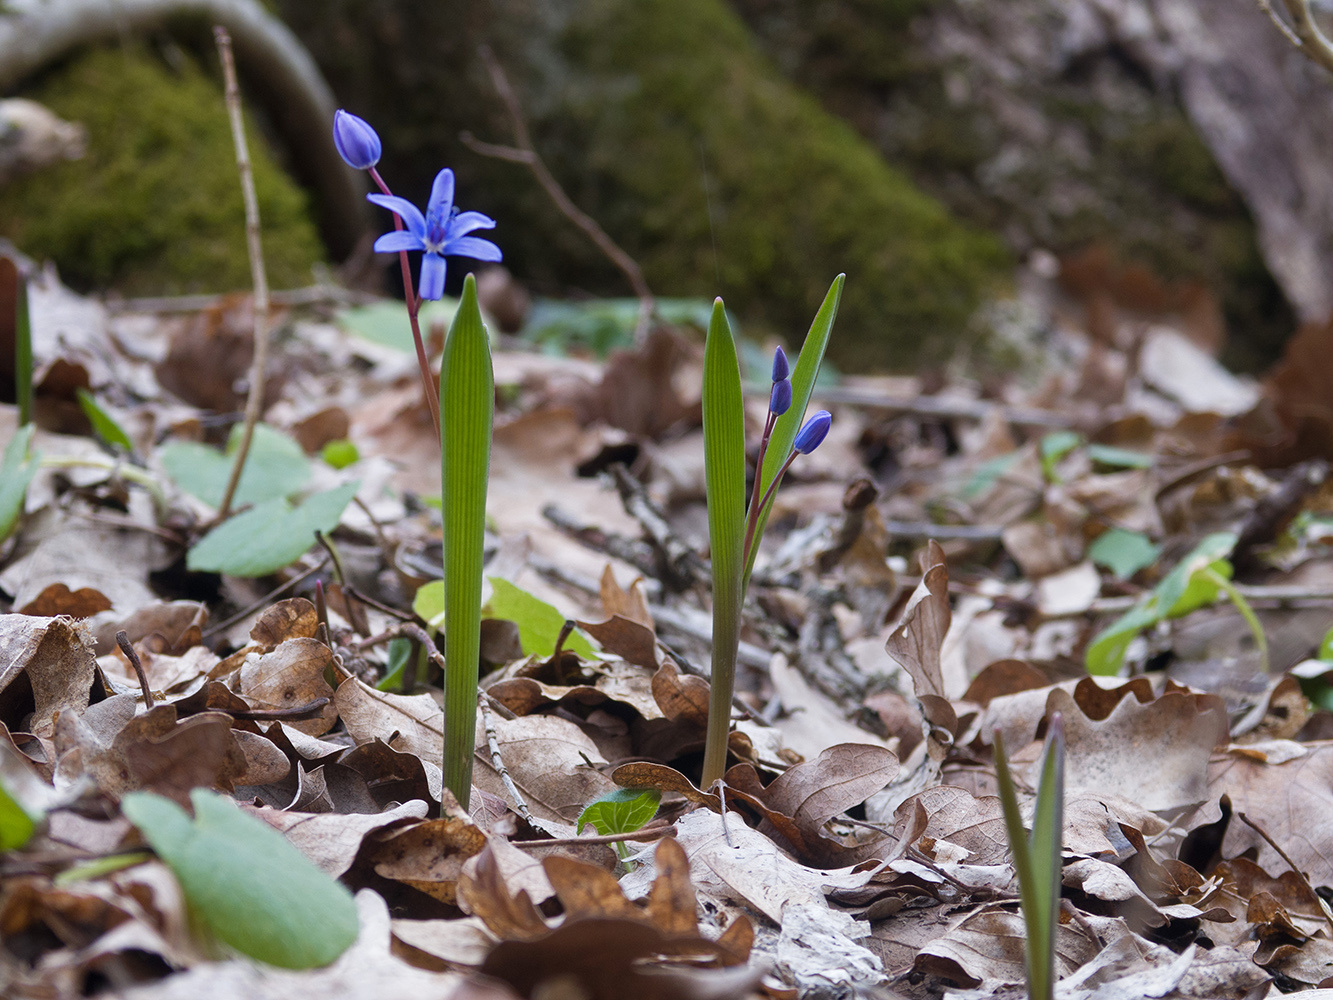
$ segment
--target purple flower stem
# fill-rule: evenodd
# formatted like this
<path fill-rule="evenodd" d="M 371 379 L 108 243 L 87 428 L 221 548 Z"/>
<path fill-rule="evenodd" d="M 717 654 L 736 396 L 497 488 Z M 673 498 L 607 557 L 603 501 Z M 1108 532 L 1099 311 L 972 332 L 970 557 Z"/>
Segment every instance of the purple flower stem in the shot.
<path fill-rule="evenodd" d="M 746 534 L 743 549 L 743 565 L 748 565 L 748 559 L 760 512 L 767 508 L 773 497 L 785 474 L 799 453 L 793 450 L 779 469 L 769 487 L 757 504 L 753 504 L 748 518 Z M 756 487 L 757 492 L 759 482 L 757 478 Z"/>
<path fill-rule="evenodd" d="M 437 437 L 437 441 L 441 440 L 441 426 L 438 390 L 433 376 L 421 333 L 418 319 L 419 301 L 413 289 L 410 265 L 406 251 L 399 251 L 405 301 L 411 326 L 416 353 L 423 386 L 423 391 Z M 392 195 L 391 191 L 374 166 L 367 170 L 383 194 Z M 393 213 L 395 229 L 401 231 L 404 227 L 401 217 Z"/>

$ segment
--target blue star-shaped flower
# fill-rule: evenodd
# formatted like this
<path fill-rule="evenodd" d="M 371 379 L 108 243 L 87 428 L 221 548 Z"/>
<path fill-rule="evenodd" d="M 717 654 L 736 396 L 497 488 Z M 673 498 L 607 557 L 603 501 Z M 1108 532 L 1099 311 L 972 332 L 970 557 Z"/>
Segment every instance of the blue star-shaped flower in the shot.
<path fill-rule="evenodd" d="M 419 282 L 419 297 L 424 300 L 439 300 L 443 294 L 446 271 L 446 256 L 463 256 L 484 261 L 498 262 L 503 258 L 500 248 L 489 240 L 467 235 L 475 230 L 495 228 L 496 222 L 481 212 L 461 212 L 454 206 L 455 180 L 452 170 L 446 167 L 435 177 L 425 216 L 407 199 L 391 195 L 368 194 L 368 200 L 397 214 L 407 228 L 381 235 L 374 244 L 375 252 L 424 251 Z"/>

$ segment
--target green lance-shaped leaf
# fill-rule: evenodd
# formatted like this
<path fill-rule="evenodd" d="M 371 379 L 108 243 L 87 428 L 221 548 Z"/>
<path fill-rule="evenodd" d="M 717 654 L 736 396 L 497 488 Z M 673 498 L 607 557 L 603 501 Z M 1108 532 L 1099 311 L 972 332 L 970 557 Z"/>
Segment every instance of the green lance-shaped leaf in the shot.
<path fill-rule="evenodd" d="M 1024 829 L 1015 788 L 999 728 L 994 731 L 994 749 L 1000 797 L 1011 851 L 1020 886 L 1020 902 L 1026 929 L 1026 959 L 1029 995 L 1034 1000 L 1053 1000 L 1055 984 L 1055 936 L 1057 928 L 1062 864 L 1064 741 L 1063 719 L 1058 712 L 1052 716 L 1046 744 L 1031 834 Z"/>
<path fill-rule="evenodd" d="M 705 344 L 702 397 L 706 484 L 713 591 L 713 642 L 710 701 L 702 782 L 704 789 L 724 776 L 741 611 L 745 506 L 745 468 L 744 412 L 739 367 L 733 335 L 721 299 L 716 299 Z"/>
<path fill-rule="evenodd" d="M 355 901 L 348 890 L 321 871 L 273 828 L 241 811 L 231 800 L 198 788 L 191 795 L 194 819 L 173 801 L 145 791 L 126 794 L 121 807 L 180 883 L 192 920 L 223 943 L 255 959 L 284 968 L 301 969 L 329 965 L 355 941 L 359 930 Z"/>
<path fill-rule="evenodd" d="M 834 280 L 810 327 L 791 375 L 792 404 L 776 422 L 764 460 L 758 496 L 763 497 L 791 452 L 796 436 L 804 421 L 806 412 L 831 334 L 845 280 L 845 274 L 839 274 Z M 743 576 L 743 585 L 748 583 L 769 513 L 767 505 L 759 514 L 755 535 Z"/>
<path fill-rule="evenodd" d="M 462 297 L 444 345 L 440 379 L 442 463 L 443 562 L 445 589 L 445 633 L 444 782 L 465 809 L 469 803 L 475 735 L 479 659 L 484 532 L 494 405 L 493 371 L 488 336 L 478 307 L 475 278 L 467 276 Z"/>
<path fill-rule="evenodd" d="M 21 426 L 7 444 L 0 460 L 0 542 L 6 540 L 17 526 L 24 507 L 27 487 L 38 470 L 38 455 L 28 453 L 36 425 L 29 423 Z"/>

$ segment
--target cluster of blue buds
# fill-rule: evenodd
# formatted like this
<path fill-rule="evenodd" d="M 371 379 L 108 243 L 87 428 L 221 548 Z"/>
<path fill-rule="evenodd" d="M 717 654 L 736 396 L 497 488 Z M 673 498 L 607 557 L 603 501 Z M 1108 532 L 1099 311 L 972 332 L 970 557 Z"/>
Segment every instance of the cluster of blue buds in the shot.
<path fill-rule="evenodd" d="M 385 253 L 423 251 L 418 293 L 422 300 L 438 300 L 443 296 L 446 273 L 446 256 L 460 256 L 491 262 L 502 261 L 502 252 L 494 242 L 468 234 L 477 230 L 495 228 L 495 221 L 481 212 L 459 210 L 454 204 L 455 178 L 451 169 L 445 167 L 436 175 L 424 215 L 413 203 L 391 193 L 375 169 L 383 148 L 375 130 L 361 118 L 340 109 L 335 113 L 333 135 L 338 152 L 349 166 L 368 171 L 383 193 L 366 195 L 370 202 L 392 211 L 405 228 L 379 236 L 374 245 L 374 251 Z"/>
<path fill-rule="evenodd" d="M 774 422 L 790 408 L 793 398 L 793 389 L 790 380 L 790 370 L 788 358 L 780 345 L 775 351 L 772 369 L 772 388 L 770 397 L 769 416 L 763 440 L 765 446 Z M 819 410 L 806 420 L 795 438 L 794 451 L 800 454 L 808 454 L 815 450 L 827 435 L 831 426 L 831 414 L 825 410 Z"/>

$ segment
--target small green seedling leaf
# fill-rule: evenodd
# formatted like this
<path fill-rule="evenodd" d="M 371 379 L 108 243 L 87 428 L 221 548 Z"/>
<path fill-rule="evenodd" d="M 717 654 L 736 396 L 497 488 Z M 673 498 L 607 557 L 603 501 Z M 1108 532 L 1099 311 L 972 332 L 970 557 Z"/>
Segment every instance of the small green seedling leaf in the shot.
<path fill-rule="evenodd" d="M 173 801 L 149 792 L 134 792 L 123 797 L 122 810 L 178 879 L 193 919 L 223 943 L 252 958 L 283 968 L 303 969 L 329 965 L 357 939 L 359 921 L 352 893 L 317 868 L 276 830 L 241 811 L 231 800 L 198 788 L 191 795 L 194 819 Z"/>
<path fill-rule="evenodd" d="M 544 659 L 553 655 L 556 643 L 567 619 L 553 606 L 500 577 L 490 577 L 492 594 L 482 611 L 486 617 L 512 621 L 518 626 L 520 642 L 525 653 Z M 577 629 L 568 635 L 562 648 L 575 653 L 585 660 L 595 659 L 596 654 L 588 640 Z"/>
<path fill-rule="evenodd" d="M 1083 442 L 1083 436 L 1074 431 L 1057 431 L 1046 434 L 1040 441 L 1039 451 L 1042 473 L 1045 480 L 1052 483 L 1057 482 L 1056 467 L 1061 460 Z"/>
<path fill-rule="evenodd" d="M 255 577 L 270 574 L 296 561 L 316 542 L 315 532 L 330 533 L 337 527 L 343 511 L 356 493 L 359 483 L 354 482 L 311 496 L 295 508 L 281 497 L 265 501 L 231 518 L 204 536 L 187 554 L 187 567 L 193 571 L 211 571 L 239 577 Z"/>
<path fill-rule="evenodd" d="M 1317 659 L 1325 661 L 1333 661 L 1333 627 L 1325 635 L 1316 654 Z"/>
<path fill-rule="evenodd" d="M 661 792 L 654 788 L 621 788 L 605 794 L 587 805 L 577 819 L 577 832 L 581 834 L 585 825 L 592 825 L 598 834 L 604 836 L 630 834 L 641 829 L 650 822 L 655 815 L 660 804 Z M 619 857 L 623 860 L 628 859 L 628 850 L 623 842 L 617 842 L 614 846 Z"/>
<path fill-rule="evenodd" d="M 1088 458 L 1095 464 L 1112 468 L 1139 469 L 1150 468 L 1154 462 L 1152 456 L 1139 452 L 1107 445 L 1091 444 L 1087 447 Z"/>
<path fill-rule="evenodd" d="M 109 446 L 122 449 L 126 452 L 133 452 L 133 445 L 126 431 L 97 400 L 88 390 L 81 387 L 76 390 L 80 407 L 89 420 L 96 436 Z"/>
<path fill-rule="evenodd" d="M 360 459 L 359 451 L 354 443 L 346 439 L 340 439 L 326 443 L 321 451 L 321 457 L 324 462 L 336 469 L 340 470 L 353 464 Z"/>
<path fill-rule="evenodd" d="M 1101 534 L 1088 548 L 1087 555 L 1095 563 L 1104 567 L 1121 580 L 1128 579 L 1141 570 L 1155 563 L 1162 550 L 1144 534 L 1117 528 L 1111 528 Z"/>
<path fill-rule="evenodd" d="M 27 487 L 38 470 L 38 454 L 29 455 L 29 448 L 36 426 L 27 423 L 17 431 L 7 445 L 0 463 L 0 542 L 8 539 L 15 529 L 23 510 Z"/>
<path fill-rule="evenodd" d="M 311 475 L 310 465 L 300 445 L 292 438 L 265 424 L 257 424 L 233 503 L 237 507 L 295 495 L 304 488 Z M 171 442 L 159 450 L 160 457 L 167 472 L 180 488 L 214 507 L 220 506 L 231 471 L 232 456 L 239 445 L 241 429 L 238 425 L 232 430 L 226 454 L 206 445 L 193 442 Z"/>
<path fill-rule="evenodd" d="M 385 675 L 375 686 L 377 690 L 387 692 L 398 692 L 402 690 L 404 675 L 412 654 L 413 644 L 411 640 L 400 637 L 390 641 L 388 648 L 388 661 Z"/>
<path fill-rule="evenodd" d="M 1180 617 L 1200 607 L 1213 603 L 1224 590 L 1225 583 L 1232 576 L 1232 568 L 1226 557 L 1234 547 L 1237 537 L 1234 533 L 1223 532 L 1208 535 L 1164 577 L 1155 588 L 1119 619 L 1096 636 L 1085 653 L 1085 664 L 1092 675 L 1114 676 L 1119 670 L 1130 643 L 1141 631 L 1169 618 Z"/>
<path fill-rule="evenodd" d="M 632 833 L 646 826 L 655 815 L 660 804 L 661 792 L 654 788 L 620 788 L 606 794 L 588 804 L 580 814 L 577 821 L 577 830 L 581 834 L 585 825 L 592 825 L 598 834 L 605 836 Z"/>
<path fill-rule="evenodd" d="M 414 611 L 427 625 L 428 629 L 435 630 L 443 627 L 445 612 L 445 589 L 443 580 L 432 580 L 418 588 L 412 606 Z"/>
<path fill-rule="evenodd" d="M 369 342 L 405 352 L 413 352 L 415 348 L 410 322 L 400 302 L 385 300 L 368 305 L 350 308 L 338 314 L 337 323 L 345 330 Z M 459 306 L 459 300 L 445 297 L 439 300 L 428 300 L 420 303 L 419 324 L 423 332 L 436 326 L 447 327 L 451 324 Z"/>
<path fill-rule="evenodd" d="M 992 488 L 997 481 L 1015 465 L 1021 457 L 1021 453 L 1016 451 L 997 456 L 982 462 L 973 472 L 960 489 L 960 495 L 963 500 L 969 501 L 976 500 Z"/>
<path fill-rule="evenodd" d="M 138 851 L 111 855 L 94 859 L 73 866 L 57 874 L 53 879 L 55 886 L 66 886 L 82 881 L 91 881 L 150 860 L 152 855 L 145 851 Z"/>
<path fill-rule="evenodd" d="M 10 793 L 4 782 L 0 779 L 0 852 L 21 848 L 27 843 L 36 829 L 37 822 Z"/>

